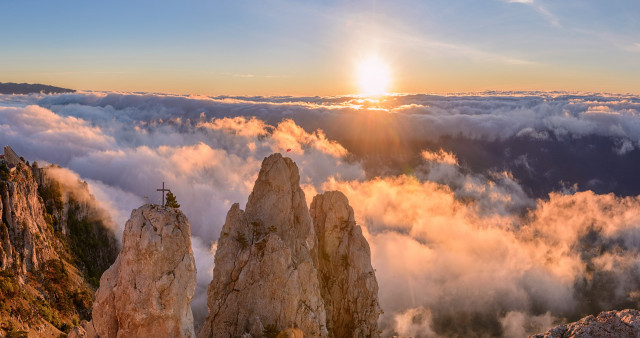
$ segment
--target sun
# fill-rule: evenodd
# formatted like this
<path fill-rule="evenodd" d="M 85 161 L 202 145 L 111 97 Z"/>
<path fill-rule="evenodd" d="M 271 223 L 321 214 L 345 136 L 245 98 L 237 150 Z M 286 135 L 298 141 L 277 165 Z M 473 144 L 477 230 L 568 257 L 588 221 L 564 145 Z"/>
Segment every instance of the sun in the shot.
<path fill-rule="evenodd" d="M 378 56 L 371 55 L 360 61 L 357 67 L 357 76 L 359 88 L 359 94 L 367 96 L 377 96 L 386 94 L 388 92 L 391 79 L 389 68 Z"/>

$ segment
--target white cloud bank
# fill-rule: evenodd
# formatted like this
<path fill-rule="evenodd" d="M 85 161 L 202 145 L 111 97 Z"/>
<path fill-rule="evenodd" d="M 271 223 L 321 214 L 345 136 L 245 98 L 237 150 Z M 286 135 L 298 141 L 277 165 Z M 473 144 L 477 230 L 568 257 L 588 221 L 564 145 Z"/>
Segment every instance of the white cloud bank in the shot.
<path fill-rule="evenodd" d="M 9 144 L 24 158 L 60 164 L 81 176 L 121 230 L 132 209 L 147 201 L 158 202 L 160 196 L 155 190 L 163 181 L 175 193 L 191 223 L 198 275 L 198 290 L 192 305 L 198 322 L 206 312 L 206 287 L 210 280 L 216 241 L 228 208 L 235 202 L 245 203 L 263 158 L 274 152 L 283 152 L 298 164 L 307 199 L 316 191 L 339 189 L 347 195 L 371 245 L 384 313 L 380 321 L 385 334 L 424 336 L 482 334 L 511 336 L 543 330 L 556 321 L 619 306 L 636 306 L 640 292 L 640 199 L 584 192 L 569 194 L 554 193 L 539 201 L 528 196 L 510 172 L 473 173 L 462 167 L 456 153 L 419 149 L 416 154 L 419 164 L 407 171 L 412 174 L 374 177 L 366 172 L 360 162 L 383 147 L 401 146 L 409 141 L 432 142 L 443 136 L 460 136 L 470 139 L 576 139 L 593 135 L 617 139 L 619 155 L 636 151 L 640 141 L 640 98 L 628 96 L 550 94 L 449 96 L 416 95 L 391 97 L 380 103 L 368 103 L 352 98 L 213 98 L 103 93 L 78 93 L 47 96 L 0 96 L 0 143 Z M 348 149 L 360 147 L 360 155 L 354 156 Z"/>

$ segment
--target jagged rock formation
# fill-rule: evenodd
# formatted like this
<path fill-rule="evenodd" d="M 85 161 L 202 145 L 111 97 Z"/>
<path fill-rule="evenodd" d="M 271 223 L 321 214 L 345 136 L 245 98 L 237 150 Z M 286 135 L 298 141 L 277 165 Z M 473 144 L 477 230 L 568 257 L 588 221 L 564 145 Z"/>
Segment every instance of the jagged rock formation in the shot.
<path fill-rule="evenodd" d="M 30 168 L 21 162 L 9 179 L 0 181 L 0 211 L 2 218 L 0 225 L 0 266 L 3 270 L 8 269 L 13 271 L 22 283 L 28 272 L 42 269 L 47 261 L 60 259 L 58 252 L 61 248 L 61 244 L 50 230 L 44 218 L 44 210 L 42 201 L 38 194 L 38 185 L 32 175 Z"/>
<path fill-rule="evenodd" d="M 90 277 L 92 269 L 99 276 L 106 267 L 101 269 L 99 256 L 107 267 L 114 261 L 118 248 L 113 231 L 104 224 L 110 222 L 108 215 L 99 208 L 87 188 L 78 181 L 79 186 L 72 189 L 49 175 L 50 168 L 42 169 L 31 167 L 20 160 L 12 171 L 4 164 L 0 164 L 0 258 L 0 337 L 4 333 L 11 335 L 22 331 L 44 336 L 48 334 L 57 336 L 71 328 L 74 320 L 90 319 L 90 311 L 94 293 L 90 285 Z M 63 232 L 59 225 L 63 222 L 69 225 L 67 232 Z M 92 258 L 86 262 L 82 258 L 87 254 Z"/>
<path fill-rule="evenodd" d="M 342 337 L 343 333 L 354 337 L 377 336 L 376 321 L 380 311 L 377 302 L 377 284 L 371 268 L 369 250 L 359 228 L 353 221 L 353 213 L 344 196 L 338 193 L 331 193 L 317 199 L 314 213 L 321 230 L 316 229 L 299 184 L 300 177 L 295 162 L 278 154 L 273 154 L 264 160 L 254 187 L 244 211 L 235 203 L 229 211 L 218 242 L 213 278 L 208 291 L 209 315 L 197 336 L 204 337 L 254 336 L 274 335 L 287 328 L 297 328 L 310 337 Z M 330 276 L 339 268 L 332 263 L 353 265 L 334 276 Z M 324 258 L 318 259 L 319 237 Z M 344 320 L 338 318 L 338 311 L 346 311 Z M 341 218 L 348 222 L 333 224 Z M 363 279 L 352 285 L 353 278 Z M 327 316 L 326 303 L 330 310 Z"/>
<path fill-rule="evenodd" d="M 576 322 L 571 323 L 558 326 L 544 333 L 531 336 L 529 338 L 579 338 L 602 337 L 640 337 L 640 311 L 633 309 L 626 309 L 628 310 L 602 312 L 596 318 L 592 315 L 586 317 Z"/>
<path fill-rule="evenodd" d="M 237 203 L 233 205 L 227 215 L 215 256 L 214 276 L 208 291 L 209 315 L 199 333 L 199 337 L 235 337 L 248 333 L 259 338 L 265 329 L 277 327 L 275 332 L 290 327 L 298 327 L 311 337 L 326 337 L 328 333 L 325 325 L 326 321 L 317 272 L 317 242 L 303 192 L 299 186 L 299 176 L 296 163 L 277 154 L 265 159 L 245 210 L 241 210 Z"/>
<path fill-rule="evenodd" d="M 193 320 L 190 304 L 195 290 L 196 278 L 196 270 L 191 243 L 189 222 L 182 212 L 176 209 L 151 204 L 147 204 L 133 211 L 124 231 L 122 249 L 114 264 L 102 275 L 93 308 L 93 326 L 100 337 L 194 337 Z"/>
<path fill-rule="evenodd" d="M 378 335 L 377 322 L 380 311 L 378 300 L 378 286 L 374 271 L 371 265 L 371 257 L 369 245 L 362 233 L 360 226 L 356 225 L 353 210 L 350 206 L 346 197 L 342 192 L 332 191 L 314 197 L 310 209 L 319 245 L 319 273 L 322 286 L 322 294 L 327 314 L 327 328 L 333 337 L 370 337 Z"/>

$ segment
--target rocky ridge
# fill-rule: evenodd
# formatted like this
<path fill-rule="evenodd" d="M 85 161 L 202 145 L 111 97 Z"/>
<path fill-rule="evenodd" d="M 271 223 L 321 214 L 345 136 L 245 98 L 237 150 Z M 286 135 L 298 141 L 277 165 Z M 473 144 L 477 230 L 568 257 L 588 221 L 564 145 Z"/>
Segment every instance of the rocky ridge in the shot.
<path fill-rule="evenodd" d="M 15 171 L 9 173 L 5 180 L 0 181 L 0 212 L 2 219 L 0 226 L 0 267 L 4 270 L 12 270 L 20 282 L 24 282 L 28 272 L 41 270 L 47 261 L 60 259 L 58 252 L 62 249 L 62 245 L 48 226 L 46 221 L 43 202 L 38 193 L 38 185 L 29 167 L 20 162 Z"/>
<path fill-rule="evenodd" d="M 118 248 L 114 234 L 105 222 L 109 222 L 107 214 L 99 208 L 85 185 L 70 191 L 50 175 L 50 168 L 41 169 L 19 160 L 11 170 L 4 164 L 0 165 L 0 214 L 2 218 L 0 225 L 0 336 L 4 334 L 11 335 L 26 333 L 44 336 L 48 334 L 56 336 L 69 330 L 74 324 L 83 319 L 89 319 L 94 290 L 91 284 L 89 269 L 99 276 L 103 270 L 94 257 L 101 257 L 107 266 L 114 261 Z M 59 226 L 63 222 L 69 224 L 70 232 L 63 232 Z M 82 260 L 83 254 L 90 256 L 86 263 Z M 83 196 L 82 203 L 76 196 Z M 102 243 L 96 247 L 91 243 Z"/>
<path fill-rule="evenodd" d="M 319 226 L 317 230 L 306 203 L 305 196 L 299 185 L 299 173 L 295 162 L 278 154 L 274 154 L 264 159 L 257 179 L 244 211 L 235 203 L 229 211 L 218 242 L 213 278 L 208 291 L 209 316 L 198 333 L 198 337 L 269 336 L 291 327 L 298 328 L 309 337 L 335 337 L 342 336 L 365 337 L 377 335 L 377 318 L 379 314 L 375 276 L 371 268 L 369 248 L 360 230 L 353 220 L 353 212 L 343 194 L 333 193 L 318 197 L 313 214 Z M 346 320 L 339 320 L 337 313 L 345 310 Z M 354 285 L 346 284 L 363 277 L 362 281 Z M 353 264 L 352 268 L 345 269 L 342 264 Z M 354 291 L 345 291 L 356 285 Z"/>

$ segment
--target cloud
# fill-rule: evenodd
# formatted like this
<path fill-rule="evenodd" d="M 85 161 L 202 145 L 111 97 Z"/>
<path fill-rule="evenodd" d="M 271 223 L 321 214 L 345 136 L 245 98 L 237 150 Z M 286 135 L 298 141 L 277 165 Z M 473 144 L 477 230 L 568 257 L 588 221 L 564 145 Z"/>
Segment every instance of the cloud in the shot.
<path fill-rule="evenodd" d="M 446 152 L 441 149 L 437 152 L 431 152 L 426 150 L 421 153 L 422 157 L 426 160 L 432 162 L 443 164 L 454 165 L 458 165 L 458 161 L 454 154 Z"/>
<path fill-rule="evenodd" d="M 385 312 L 380 321 L 385 335 L 519 335 L 548 328 L 549 323 L 622 306 L 636 307 L 640 298 L 638 266 L 640 246 L 639 186 L 627 177 L 634 172 L 640 151 L 640 100 L 637 96 L 582 93 L 480 93 L 465 95 L 401 95 L 385 97 L 378 102 L 352 97 L 197 97 L 172 95 L 82 92 L 62 95 L 0 95 L 0 143 L 9 144 L 26 159 L 55 163 L 70 169 L 65 174 L 87 181 L 90 190 L 121 230 L 132 209 L 147 201 L 159 203 L 160 196 L 156 190 L 164 181 L 176 196 L 192 226 L 192 241 L 198 269 L 198 289 L 192 305 L 197 323 L 206 313 L 206 288 L 211 278 L 216 241 L 231 203 L 245 203 L 264 157 L 280 151 L 297 162 L 307 200 L 323 190 L 338 189 L 347 194 L 370 245 L 380 287 L 380 300 Z"/>
<path fill-rule="evenodd" d="M 561 318 L 573 319 L 608 308 L 638 306 L 633 301 L 640 275 L 635 267 L 640 258 L 637 238 L 640 233 L 640 199 L 601 195 L 585 192 L 569 195 L 551 194 L 548 200 L 539 200 L 536 206 L 523 216 L 516 214 L 503 215 L 478 213 L 477 202 L 456 198 L 453 190 L 438 184 L 401 176 L 361 182 L 329 181 L 323 189 L 341 190 L 347 195 L 355 211 L 357 222 L 366 228 L 380 287 L 380 301 L 385 313 L 382 319 L 388 334 L 411 334 L 405 332 L 435 332 L 444 336 L 477 334 L 506 335 L 523 332 L 530 334 Z M 408 319 L 419 315 L 416 326 L 407 326 Z M 494 199 L 493 203 L 499 204 L 509 200 L 507 196 Z M 540 309 L 549 312 L 540 317 Z"/>
<path fill-rule="evenodd" d="M 104 133 L 100 128 L 92 126 L 84 120 L 72 116 L 62 117 L 45 108 L 34 105 L 29 105 L 25 107 L 0 106 L 0 140 L 6 144 L 16 144 L 15 148 L 41 158 L 47 158 L 52 162 L 58 162 L 65 163 L 74 156 L 93 151 L 108 149 L 114 146 L 115 142 L 114 138 Z"/>

